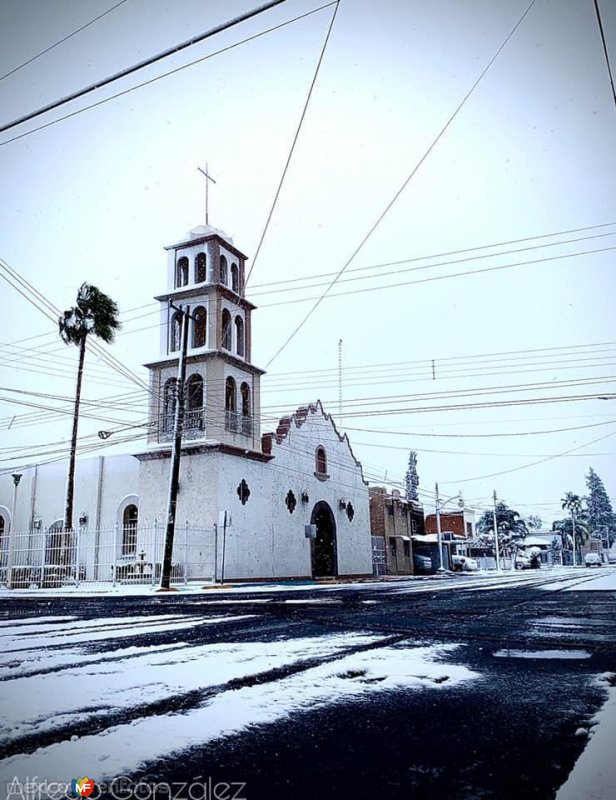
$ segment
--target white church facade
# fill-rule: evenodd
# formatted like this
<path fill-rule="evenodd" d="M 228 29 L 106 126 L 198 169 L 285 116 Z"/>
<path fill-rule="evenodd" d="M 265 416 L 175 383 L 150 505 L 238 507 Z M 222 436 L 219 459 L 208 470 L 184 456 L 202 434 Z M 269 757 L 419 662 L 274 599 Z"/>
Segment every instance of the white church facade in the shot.
<path fill-rule="evenodd" d="M 136 454 L 77 461 L 75 512 L 82 526 L 70 541 L 57 535 L 62 526 L 66 463 L 26 468 L 16 492 L 10 475 L 0 475 L 0 531 L 3 563 L 6 568 L 10 530 L 20 531 L 21 546 L 11 552 L 12 566 L 23 561 L 49 569 L 57 559 L 49 550 L 61 548 L 63 562 L 75 560 L 77 572 L 85 580 L 108 579 L 110 567 L 114 576 L 157 575 L 160 570 L 160 556 L 164 535 L 176 407 L 183 312 L 189 313 L 185 383 L 185 410 L 177 502 L 174 563 L 186 562 L 178 575 L 234 581 L 372 575 L 368 487 L 348 441 L 318 401 L 279 421 L 276 431 L 261 434 L 260 381 L 264 371 L 252 364 L 252 304 L 244 297 L 245 257 L 222 231 L 202 225 L 167 249 L 167 291 L 160 295 L 161 331 L 159 358 L 147 364 L 150 392 L 147 446 Z"/>

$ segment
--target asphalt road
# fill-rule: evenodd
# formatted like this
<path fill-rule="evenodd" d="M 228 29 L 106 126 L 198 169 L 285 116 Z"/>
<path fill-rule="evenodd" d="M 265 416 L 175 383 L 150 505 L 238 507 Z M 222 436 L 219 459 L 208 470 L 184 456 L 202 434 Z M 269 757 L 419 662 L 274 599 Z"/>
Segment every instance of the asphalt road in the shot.
<path fill-rule="evenodd" d="M 405 685 L 334 696 L 284 711 L 284 682 L 339 658 L 329 654 L 266 669 L 222 682 L 207 691 L 177 691 L 173 697 L 129 709 L 14 738 L 5 746 L 3 756 L 31 753 L 35 765 L 38 750 L 74 736 L 101 735 L 100 746 L 104 750 L 106 729 L 152 716 L 187 715 L 222 692 L 258 686 L 272 688 L 271 703 L 281 702 L 281 712 L 266 723 L 258 723 L 151 760 L 128 776 L 135 782 L 176 784 L 180 799 L 180 787 L 197 777 L 218 788 L 219 800 L 238 798 L 407 798 L 420 799 L 553 798 L 587 742 L 579 733 L 606 699 L 598 675 L 616 671 L 616 592 L 543 591 L 537 583 L 494 589 L 473 576 L 442 579 L 287 591 L 274 587 L 228 594 L 211 591 L 193 595 L 140 597 L 34 597 L 0 600 L 0 621 L 69 614 L 83 620 L 143 615 L 171 614 L 188 618 L 227 615 L 245 618 L 182 630 L 168 629 L 146 634 L 140 639 L 161 648 L 180 641 L 191 648 L 211 643 L 287 642 L 305 637 L 362 634 L 375 637 L 345 649 L 370 657 L 385 646 L 397 653 L 438 644 L 459 645 L 442 655 L 441 662 L 470 670 L 476 678 L 447 686 L 447 677 L 434 679 L 434 687 Z M 113 640 L 111 652 L 135 643 L 130 630 Z M 360 669 L 342 674 L 347 681 L 379 681 Z M 91 640 L 87 653 L 109 652 L 110 642 Z M 193 797 L 210 797 L 202 782 Z M 550 657 L 519 657 L 538 652 L 553 651 Z M 549 575 L 536 575 L 532 581 L 554 581 Z M 580 571 L 577 581 L 591 577 Z"/>

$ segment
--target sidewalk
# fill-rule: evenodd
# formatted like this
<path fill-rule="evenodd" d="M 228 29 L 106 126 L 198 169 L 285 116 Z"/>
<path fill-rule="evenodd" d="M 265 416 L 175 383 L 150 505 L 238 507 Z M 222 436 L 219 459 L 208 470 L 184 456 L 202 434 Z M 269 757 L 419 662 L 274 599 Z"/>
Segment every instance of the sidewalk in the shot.
<path fill-rule="evenodd" d="M 557 792 L 555 800 L 612 800 L 616 795 L 616 760 L 613 755 L 616 740 L 616 677 L 613 673 L 601 677 L 610 683 L 607 701 L 593 719 L 587 746 L 575 764 L 567 780 Z"/>

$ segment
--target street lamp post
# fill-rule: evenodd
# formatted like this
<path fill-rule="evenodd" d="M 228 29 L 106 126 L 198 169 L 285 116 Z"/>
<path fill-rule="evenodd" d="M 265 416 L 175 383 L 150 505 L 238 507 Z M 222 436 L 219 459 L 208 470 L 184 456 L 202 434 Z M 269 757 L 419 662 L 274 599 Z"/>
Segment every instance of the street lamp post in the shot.
<path fill-rule="evenodd" d="M 13 566 L 15 542 L 16 531 L 15 530 L 15 519 L 17 492 L 18 487 L 22 477 L 21 473 L 16 472 L 12 474 L 14 487 L 13 494 L 11 516 L 11 523 L 9 545 L 7 571 L 7 585 L 9 589 L 13 589 Z"/>
<path fill-rule="evenodd" d="M 458 504 L 460 508 L 464 508 L 464 501 L 460 492 L 444 501 L 440 501 L 439 488 L 438 483 L 435 483 L 435 511 L 437 531 L 438 552 L 439 560 L 439 566 L 436 572 L 441 573 L 445 572 L 445 569 L 443 565 L 442 548 L 442 537 L 440 513 L 442 507 L 444 506 L 452 500 L 456 498 L 458 499 Z"/>
<path fill-rule="evenodd" d="M 496 512 L 497 506 L 497 495 L 495 489 L 493 492 L 493 501 L 494 505 L 493 510 L 493 522 L 495 541 L 496 569 L 499 574 L 501 570 L 500 567 L 499 540 L 498 535 L 497 516 Z"/>
<path fill-rule="evenodd" d="M 571 514 L 572 528 L 572 537 L 573 559 L 573 566 L 575 567 L 577 566 L 576 551 L 576 530 L 575 513 L 572 507 L 570 510 Z"/>

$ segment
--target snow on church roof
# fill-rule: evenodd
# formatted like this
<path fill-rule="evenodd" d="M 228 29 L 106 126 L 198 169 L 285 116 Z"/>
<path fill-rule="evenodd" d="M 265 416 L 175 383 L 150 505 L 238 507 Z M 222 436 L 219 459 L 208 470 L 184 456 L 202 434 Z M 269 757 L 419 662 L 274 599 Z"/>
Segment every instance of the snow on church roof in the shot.
<path fill-rule="evenodd" d="M 233 238 L 222 230 L 209 225 L 199 225 L 187 232 L 184 238 L 173 244 L 164 247 L 165 250 L 172 250 L 192 246 L 215 236 L 219 237 L 233 252 L 246 260 L 247 256 L 237 249 L 233 243 Z"/>
<path fill-rule="evenodd" d="M 199 225 L 186 233 L 186 239 L 191 239 L 202 238 L 207 236 L 216 235 L 233 245 L 233 239 L 222 230 L 209 225 Z"/>
<path fill-rule="evenodd" d="M 359 469 L 363 482 L 367 485 L 368 482 L 364 478 L 362 465 L 360 461 L 355 457 L 347 434 L 340 434 L 337 428 L 332 416 L 324 411 L 323 406 L 319 398 L 316 403 L 312 403 L 308 405 L 299 407 L 293 414 L 281 417 L 275 432 L 268 435 L 275 438 L 276 444 L 281 444 L 287 436 L 293 424 L 299 429 L 310 415 L 320 413 L 324 419 L 330 422 L 339 440 L 347 445 L 352 458 Z"/>

